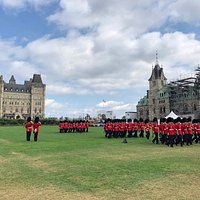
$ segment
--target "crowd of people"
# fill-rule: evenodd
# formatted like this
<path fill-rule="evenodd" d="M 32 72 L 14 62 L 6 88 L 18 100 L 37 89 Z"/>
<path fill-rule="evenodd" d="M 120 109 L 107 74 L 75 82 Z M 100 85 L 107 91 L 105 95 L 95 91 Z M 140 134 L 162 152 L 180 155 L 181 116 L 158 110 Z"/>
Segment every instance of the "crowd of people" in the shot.
<path fill-rule="evenodd" d="M 36 142 L 38 141 L 39 127 L 41 126 L 41 122 L 39 121 L 39 117 L 35 117 L 34 122 L 31 120 L 31 117 L 28 117 L 27 120 L 24 125 L 26 129 L 26 141 L 30 141 L 32 132 L 33 132 L 34 137 L 34 141 Z"/>
<path fill-rule="evenodd" d="M 89 126 L 88 122 L 84 120 L 73 121 L 69 121 L 65 120 L 66 121 L 60 121 L 59 126 L 59 132 L 62 133 L 81 133 L 88 132 Z"/>
<path fill-rule="evenodd" d="M 196 119 L 191 120 L 191 118 L 182 118 L 178 117 L 177 119 L 167 118 L 168 119 L 162 118 L 159 122 L 155 117 L 151 123 L 148 119 L 144 120 L 141 117 L 140 119 L 128 120 L 128 121 L 116 119 L 117 120 L 107 120 L 104 126 L 105 137 L 110 138 L 117 138 L 119 137 L 124 138 L 128 137 L 129 138 L 133 137 L 135 138 L 139 137 L 143 138 L 146 137 L 149 141 L 151 133 L 152 133 L 153 138 L 152 142 L 156 144 L 165 144 L 171 147 L 175 145 L 181 145 L 179 146 L 187 145 L 191 145 L 195 142 L 196 143 L 200 143 L 200 120 Z"/>

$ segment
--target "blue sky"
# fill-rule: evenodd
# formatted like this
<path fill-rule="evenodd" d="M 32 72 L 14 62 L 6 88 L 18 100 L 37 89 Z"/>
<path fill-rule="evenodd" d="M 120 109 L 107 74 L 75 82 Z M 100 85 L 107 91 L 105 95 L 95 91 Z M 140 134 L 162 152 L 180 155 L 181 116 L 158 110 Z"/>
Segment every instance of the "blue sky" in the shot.
<path fill-rule="evenodd" d="M 46 85 L 46 107 L 45 112 L 47 117 L 60 116 L 76 117 L 83 116 L 87 113 L 94 117 L 102 110 L 112 110 L 118 118 L 123 116 L 126 111 L 136 111 L 136 104 L 146 93 L 148 86 L 148 79 L 151 74 L 152 67 L 155 63 L 155 52 L 158 51 L 159 63 L 163 66 L 165 75 L 168 81 L 194 74 L 194 70 L 200 62 L 200 17 L 199 13 L 200 7 L 200 2 L 196 0 L 142 0 L 138 1 L 128 0 L 56 0 L 0 0 L 0 72 L 7 83 L 13 74 L 18 84 L 32 77 L 33 73 L 38 73 L 42 75 L 43 81 Z"/>

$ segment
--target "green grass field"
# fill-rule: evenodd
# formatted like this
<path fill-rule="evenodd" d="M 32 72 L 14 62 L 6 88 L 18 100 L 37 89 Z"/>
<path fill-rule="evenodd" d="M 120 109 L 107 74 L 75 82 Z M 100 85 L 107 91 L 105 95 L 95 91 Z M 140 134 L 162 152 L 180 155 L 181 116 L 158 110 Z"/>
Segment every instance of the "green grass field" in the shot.
<path fill-rule="evenodd" d="M 126 199 L 146 200 L 165 199 L 173 200 L 177 199 L 190 200 L 200 199 L 200 144 L 189 146 L 170 148 L 166 146 L 153 144 L 145 139 L 135 138 L 128 139 L 128 144 L 123 144 L 121 139 L 108 139 L 104 137 L 102 128 L 90 128 L 89 133 L 83 134 L 62 134 L 58 133 L 58 128 L 53 126 L 43 126 L 39 132 L 39 142 L 25 142 L 25 131 L 23 127 L 0 127 L 0 200 L 11 199 L 19 200 L 28 199 L 39 200 L 54 199 L 58 200 L 67 199 L 71 200 L 88 199 L 104 199 L 108 200 L 117 199 L 121 200 Z"/>

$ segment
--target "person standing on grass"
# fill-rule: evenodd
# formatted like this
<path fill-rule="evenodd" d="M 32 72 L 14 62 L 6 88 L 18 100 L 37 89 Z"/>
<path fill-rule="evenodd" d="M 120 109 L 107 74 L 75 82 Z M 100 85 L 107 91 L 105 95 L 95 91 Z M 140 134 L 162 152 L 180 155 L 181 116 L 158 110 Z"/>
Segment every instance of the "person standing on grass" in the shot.
<path fill-rule="evenodd" d="M 36 117 L 33 124 L 34 140 L 36 142 L 38 139 L 39 127 L 41 126 L 41 122 L 39 121 L 39 117 Z"/>
<path fill-rule="evenodd" d="M 31 134 L 32 130 L 33 122 L 31 121 L 31 117 L 28 117 L 26 123 L 25 122 L 26 134 L 26 140 L 29 141 L 30 141 Z"/>
<path fill-rule="evenodd" d="M 160 131 L 159 128 L 160 130 L 159 125 L 156 117 L 155 119 L 154 117 L 153 121 L 152 130 L 154 137 L 152 141 L 154 144 L 156 141 L 156 144 L 159 144 L 159 140 L 158 136 Z"/>

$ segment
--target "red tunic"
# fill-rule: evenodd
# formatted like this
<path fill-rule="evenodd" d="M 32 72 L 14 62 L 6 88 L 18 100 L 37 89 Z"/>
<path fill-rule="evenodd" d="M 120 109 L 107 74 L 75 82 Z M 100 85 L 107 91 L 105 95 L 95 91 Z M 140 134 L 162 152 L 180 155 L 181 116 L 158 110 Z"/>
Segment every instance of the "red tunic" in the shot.
<path fill-rule="evenodd" d="M 155 133 L 159 133 L 159 125 L 156 123 L 152 125 L 152 132 Z"/>
<path fill-rule="evenodd" d="M 168 125 L 169 131 L 169 135 L 175 135 L 176 131 L 175 125 L 174 124 L 170 124 Z"/>
<path fill-rule="evenodd" d="M 27 122 L 26 121 L 25 126 L 27 132 L 32 132 L 32 130 L 33 122 Z"/>
<path fill-rule="evenodd" d="M 39 121 L 38 123 L 34 123 L 33 126 L 34 132 L 37 133 L 39 132 L 39 128 L 41 125 L 41 123 Z"/>

